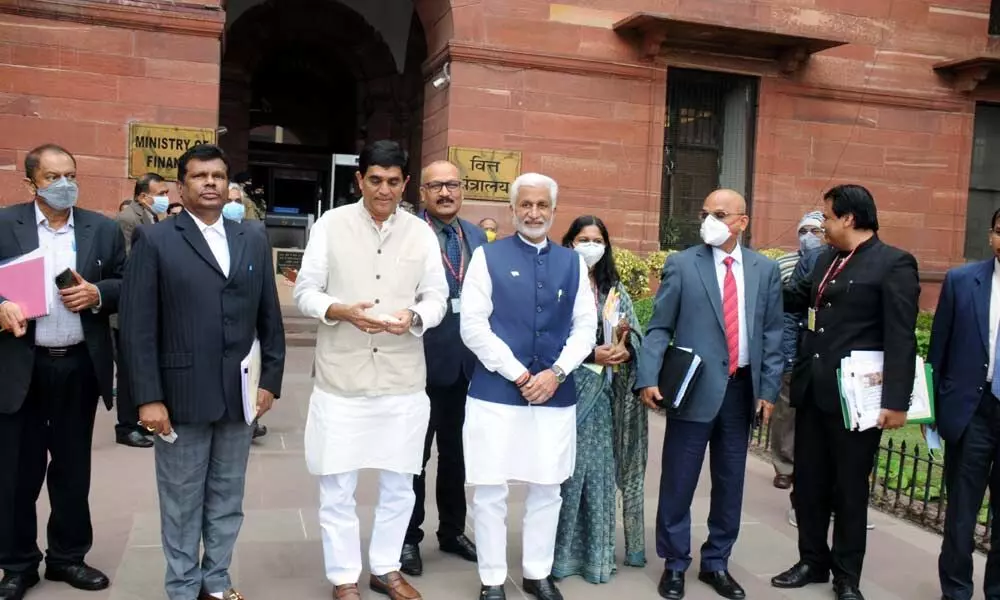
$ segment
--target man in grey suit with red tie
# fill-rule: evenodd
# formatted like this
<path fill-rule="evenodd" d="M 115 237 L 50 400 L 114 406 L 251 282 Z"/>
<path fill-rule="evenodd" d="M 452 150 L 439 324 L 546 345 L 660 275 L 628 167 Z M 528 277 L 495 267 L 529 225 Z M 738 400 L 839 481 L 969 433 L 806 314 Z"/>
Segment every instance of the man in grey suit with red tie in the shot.
<path fill-rule="evenodd" d="M 680 600 L 685 594 L 685 572 L 690 564 L 690 509 L 708 445 L 711 449 L 711 505 L 708 521 L 708 539 L 702 547 L 699 579 L 711 586 L 721 597 L 739 600 L 746 594 L 728 571 L 728 561 L 739 531 L 748 440 L 754 412 L 759 405 L 767 419 L 779 390 L 783 364 L 781 348 L 783 321 L 779 264 L 740 245 L 739 240 L 749 223 L 744 198 L 735 191 L 722 189 L 709 194 L 703 205 L 701 235 L 704 243 L 668 257 L 640 357 L 636 385 L 645 404 L 654 409 L 663 398 L 658 387 L 658 376 L 669 344 L 691 349 L 702 360 L 702 371 L 686 403 L 676 412 L 670 414 L 664 443 L 656 533 L 658 555 L 665 560 L 665 569 L 657 590 L 667 600 Z"/>
<path fill-rule="evenodd" d="M 228 571 L 243 518 L 242 505 L 252 430 L 244 418 L 240 362 L 249 354 L 255 337 L 259 339 L 261 355 L 257 415 L 265 413 L 280 394 L 285 354 L 285 341 L 269 245 L 263 231 L 221 217 L 227 197 L 229 162 L 220 148 L 209 144 L 191 147 L 178 161 L 178 188 L 186 209 L 175 218 L 136 230 L 123 285 L 120 312 L 122 349 L 141 423 L 155 435 L 155 458 L 163 548 L 166 559 L 166 590 L 169 600 L 240 600 L 243 596 L 235 591 Z"/>

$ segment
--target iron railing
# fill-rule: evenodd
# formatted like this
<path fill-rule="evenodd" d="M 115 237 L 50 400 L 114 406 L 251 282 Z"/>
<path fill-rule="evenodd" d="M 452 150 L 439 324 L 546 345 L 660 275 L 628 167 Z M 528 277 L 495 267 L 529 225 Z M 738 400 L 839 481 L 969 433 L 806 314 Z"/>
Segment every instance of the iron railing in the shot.
<path fill-rule="evenodd" d="M 890 438 L 880 446 L 876 454 L 875 468 L 871 477 L 870 504 L 873 508 L 916 524 L 929 530 L 939 533 L 943 532 L 947 502 L 945 480 L 945 462 L 940 455 L 940 451 L 930 451 L 918 444 L 896 441 Z M 982 552 L 989 551 L 992 520 L 992 513 L 989 509 L 989 491 L 980 509 L 975 537 L 976 547 Z M 770 458 L 770 428 L 756 427 L 752 433 L 750 443 L 751 452 Z"/>

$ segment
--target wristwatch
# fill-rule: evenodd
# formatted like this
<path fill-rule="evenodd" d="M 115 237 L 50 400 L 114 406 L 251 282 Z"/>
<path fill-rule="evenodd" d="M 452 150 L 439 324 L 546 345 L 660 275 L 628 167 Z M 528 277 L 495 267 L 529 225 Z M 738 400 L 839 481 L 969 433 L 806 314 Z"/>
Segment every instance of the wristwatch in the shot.
<path fill-rule="evenodd" d="M 564 383 L 566 379 L 566 373 L 558 366 L 554 366 L 550 369 L 556 376 L 557 382 L 560 384 Z"/>
<path fill-rule="evenodd" d="M 422 319 L 420 315 L 415 311 L 411 309 L 408 309 L 411 314 L 411 327 L 420 328 L 422 325 Z"/>

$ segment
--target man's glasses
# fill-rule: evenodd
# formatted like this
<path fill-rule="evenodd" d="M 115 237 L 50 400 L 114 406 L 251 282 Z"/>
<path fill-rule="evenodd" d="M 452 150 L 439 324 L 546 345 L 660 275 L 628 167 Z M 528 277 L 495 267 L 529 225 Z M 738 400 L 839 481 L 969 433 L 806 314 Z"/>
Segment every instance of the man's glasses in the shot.
<path fill-rule="evenodd" d="M 439 181 L 426 182 L 423 187 L 433 193 L 439 193 L 443 188 L 447 188 L 449 192 L 456 192 L 461 186 L 461 181 L 447 181 L 443 182 Z"/>
<path fill-rule="evenodd" d="M 702 210 L 699 214 L 699 218 L 703 221 L 707 219 L 709 215 L 713 216 L 718 220 L 723 221 L 733 216 L 741 216 L 746 213 L 729 213 L 725 211 L 715 211 L 711 212 Z"/>

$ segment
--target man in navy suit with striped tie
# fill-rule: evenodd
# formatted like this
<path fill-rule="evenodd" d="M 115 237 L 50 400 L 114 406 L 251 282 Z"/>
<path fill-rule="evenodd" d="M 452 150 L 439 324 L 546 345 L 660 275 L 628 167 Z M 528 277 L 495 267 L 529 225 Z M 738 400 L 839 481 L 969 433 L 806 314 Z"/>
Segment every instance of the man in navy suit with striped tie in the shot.
<path fill-rule="evenodd" d="M 472 562 L 476 562 L 476 548 L 464 533 L 466 516 L 465 477 L 462 437 L 466 397 L 475 359 L 462 342 L 459 329 L 460 295 L 466 269 L 473 251 L 488 241 L 479 226 L 458 217 L 462 204 L 462 182 L 458 168 L 448 161 L 436 161 L 425 167 L 421 174 L 420 191 L 423 207 L 418 216 L 426 221 L 438 237 L 450 295 L 448 309 L 441 324 L 425 333 L 423 337 L 427 368 L 427 393 L 431 402 L 430 421 L 426 436 L 423 461 L 425 468 L 430 456 L 431 446 L 436 434 L 438 451 L 436 497 L 439 516 L 438 541 L 442 551 Z M 422 471 L 414 481 L 416 501 L 401 553 L 401 571 L 412 576 L 422 575 L 423 567 L 419 546 L 424 534 L 421 528 L 425 515 L 424 505 L 426 472 Z"/>

